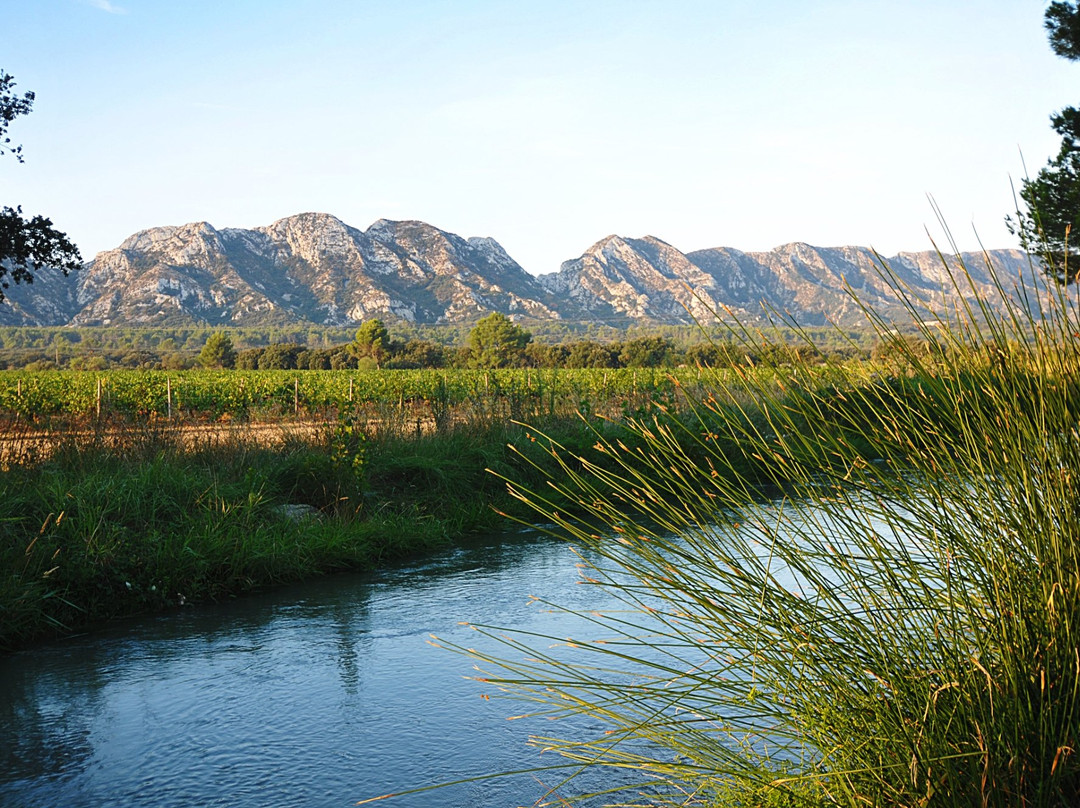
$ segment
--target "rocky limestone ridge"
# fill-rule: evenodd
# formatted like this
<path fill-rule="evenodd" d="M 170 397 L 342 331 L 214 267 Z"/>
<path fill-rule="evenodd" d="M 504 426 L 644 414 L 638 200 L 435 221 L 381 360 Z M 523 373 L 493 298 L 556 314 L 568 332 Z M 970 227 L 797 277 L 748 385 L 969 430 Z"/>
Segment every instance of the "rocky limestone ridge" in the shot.
<path fill-rule="evenodd" d="M 570 300 L 596 319 L 612 323 L 648 320 L 670 323 L 706 323 L 733 316 L 745 321 L 769 320 L 811 326 L 833 323 L 847 328 L 866 325 L 863 305 L 900 322 L 909 320 L 882 268 L 882 261 L 889 266 L 893 278 L 917 300 L 925 302 L 925 313 L 948 311 L 976 291 L 992 301 L 997 297 L 984 253 L 964 253 L 946 258 L 955 272 L 966 266 L 971 279 L 955 288 L 937 252 L 905 253 L 885 260 L 865 247 L 820 248 L 801 243 L 785 244 L 771 251 L 751 253 L 723 247 L 684 254 L 657 238 L 627 239 L 609 235 L 576 260 L 564 262 L 558 273 L 539 277 L 545 288 Z M 1004 287 L 1011 288 L 1021 276 L 1030 277 L 1031 267 L 1026 254 L 1018 250 L 995 250 L 988 254 Z"/>
<path fill-rule="evenodd" d="M 601 322 L 613 325 L 707 322 L 730 313 L 753 320 L 772 314 L 810 326 L 831 321 L 845 327 L 865 323 L 859 304 L 870 305 L 886 316 L 904 317 L 871 251 L 861 247 L 819 248 L 797 242 L 756 254 L 723 247 L 684 253 L 657 237 L 627 238 L 610 234 L 550 275 L 532 277 L 492 238 L 464 238 L 418 221 L 378 220 L 363 232 L 325 213 L 302 213 L 256 229 L 216 228 L 205 222 L 153 228 L 132 235 L 116 249 L 102 252 L 69 279 L 44 269 L 32 285 L 12 286 L 0 311 L 0 325 L 233 326 L 299 323 L 351 326 L 373 317 L 426 324 L 471 322 L 495 310 L 520 320 L 543 319 Z M 935 252 L 904 253 L 887 260 L 897 279 L 935 309 L 949 308 L 961 301 Z M 1015 250 L 992 251 L 991 258 L 1006 286 L 1022 272 L 1030 272 L 1027 255 Z M 977 289 L 988 292 L 992 281 L 982 254 L 961 255 Z"/>
<path fill-rule="evenodd" d="M 533 318 L 558 318 L 553 298 L 492 239 L 478 238 L 467 240 L 420 222 L 378 221 L 363 232 L 327 214 L 305 212 L 256 229 L 217 229 L 205 222 L 147 229 L 126 239 L 118 248 L 100 253 L 67 283 L 72 292 L 66 297 L 35 294 L 31 287 L 13 287 L 12 305 L 0 309 L 0 324 L 153 326 L 192 323 L 234 326 L 306 322 L 330 325 L 352 325 L 374 317 L 429 323 L 471 321 L 493 311 Z M 38 273 L 49 293 L 61 287 L 64 281 L 45 271 Z"/>
<path fill-rule="evenodd" d="M 925 314 L 950 312 L 964 299 L 971 300 L 975 292 L 992 301 L 998 298 L 987 257 L 992 262 L 993 270 L 1006 288 L 1012 288 L 1022 276 L 1030 278 L 1031 266 L 1027 254 L 1019 250 L 994 250 L 987 254 L 970 252 L 946 257 L 951 269 L 947 270 L 937 252 L 904 253 L 884 259 L 866 247 L 819 248 L 803 243 L 788 243 L 768 252 L 742 253 L 725 247 L 691 252 L 687 258 L 715 279 L 728 306 L 812 326 L 830 323 L 851 327 L 866 324 L 864 306 L 889 319 L 905 322 L 911 318 L 898 301 L 894 286 L 904 289 L 913 302 L 921 302 Z"/>
<path fill-rule="evenodd" d="M 541 283 L 551 292 L 574 304 L 589 318 L 605 321 L 632 320 L 651 320 L 661 322 L 685 322 L 692 317 L 709 319 L 725 302 L 716 293 L 716 280 L 691 262 L 688 257 L 667 243 L 652 236 L 636 239 L 610 235 L 590 247 L 581 257 L 563 263 L 558 273 L 540 277 Z"/>

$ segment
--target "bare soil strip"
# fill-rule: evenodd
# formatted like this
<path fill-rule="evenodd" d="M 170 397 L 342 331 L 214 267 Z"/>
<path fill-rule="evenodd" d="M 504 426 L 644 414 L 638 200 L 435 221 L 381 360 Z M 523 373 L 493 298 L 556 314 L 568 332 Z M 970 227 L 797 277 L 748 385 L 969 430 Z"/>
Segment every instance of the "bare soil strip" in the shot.
<path fill-rule="evenodd" d="M 8 423 L 0 426 L 0 469 L 14 464 L 38 461 L 48 458 L 61 446 L 96 446 L 119 449 L 148 441 L 160 441 L 189 449 L 233 443 L 241 443 L 263 447 L 281 446 L 290 441 L 312 442 L 322 437 L 332 426 L 332 422 L 319 420 L 313 421 L 177 423 L 129 424 L 72 424 L 43 426 L 30 423 Z"/>

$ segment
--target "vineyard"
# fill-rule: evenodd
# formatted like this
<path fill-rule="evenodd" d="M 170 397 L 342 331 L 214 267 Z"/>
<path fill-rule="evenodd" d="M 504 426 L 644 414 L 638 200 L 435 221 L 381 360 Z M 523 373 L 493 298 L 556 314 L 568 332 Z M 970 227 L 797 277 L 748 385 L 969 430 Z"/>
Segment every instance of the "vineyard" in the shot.
<path fill-rule="evenodd" d="M 58 416 L 105 416 L 140 421 L 167 419 L 277 419 L 331 415 L 344 410 L 369 409 L 372 413 L 432 419 L 438 426 L 460 410 L 491 417 L 525 418 L 578 411 L 628 411 L 672 400 L 679 385 L 697 387 L 703 378 L 701 369 L 555 369 L 332 371 L 176 371 L 122 370 L 101 372 L 59 371 L 16 371 L 0 374 L 0 417 L 37 421 Z"/>

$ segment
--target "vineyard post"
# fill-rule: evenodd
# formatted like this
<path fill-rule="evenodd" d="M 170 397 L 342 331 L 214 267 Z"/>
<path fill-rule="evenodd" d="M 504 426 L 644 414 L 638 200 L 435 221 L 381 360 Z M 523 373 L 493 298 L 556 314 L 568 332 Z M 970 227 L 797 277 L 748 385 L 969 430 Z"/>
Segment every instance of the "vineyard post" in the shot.
<path fill-rule="evenodd" d="M 349 383 L 349 392 L 348 399 L 351 404 L 354 399 L 354 379 L 350 376 Z"/>
<path fill-rule="evenodd" d="M 525 380 L 525 390 L 523 398 L 525 403 L 531 405 L 534 400 L 532 393 L 531 374 L 531 370 L 526 367 Z M 542 401 L 538 407 L 542 409 Z"/>
<path fill-rule="evenodd" d="M 172 411 L 172 400 L 171 381 L 171 377 L 166 376 L 167 388 L 167 419 L 171 421 Z"/>
<path fill-rule="evenodd" d="M 100 419 L 101 411 L 102 387 L 102 381 L 100 377 L 98 377 L 96 383 L 96 416 Z"/>
<path fill-rule="evenodd" d="M 299 404 L 299 377 L 294 377 L 294 415 L 298 414 Z"/>
<path fill-rule="evenodd" d="M 22 391 L 21 378 L 17 380 L 17 397 L 21 402 L 22 395 Z"/>

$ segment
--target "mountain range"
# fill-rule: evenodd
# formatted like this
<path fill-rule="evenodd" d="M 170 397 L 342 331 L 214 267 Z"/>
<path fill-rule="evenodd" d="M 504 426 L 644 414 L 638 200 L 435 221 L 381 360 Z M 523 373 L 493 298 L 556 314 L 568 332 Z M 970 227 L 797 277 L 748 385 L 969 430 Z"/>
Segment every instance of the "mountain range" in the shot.
<path fill-rule="evenodd" d="M 256 229 L 216 228 L 206 222 L 150 228 L 130 236 L 118 248 L 102 252 L 69 278 L 42 269 L 32 285 L 11 286 L 0 309 L 0 325 L 149 327 L 190 325 L 231 326 L 307 323 L 348 326 L 376 317 L 425 324 L 471 322 L 495 310 L 520 321 L 553 320 L 600 322 L 612 325 L 706 322 L 727 311 L 747 321 L 760 320 L 768 310 L 807 327 L 831 322 L 847 327 L 865 323 L 859 304 L 869 305 L 886 317 L 904 316 L 872 250 L 864 247 L 821 248 L 793 242 L 762 253 L 721 247 L 685 253 L 656 237 L 605 237 L 549 275 L 531 276 L 492 238 L 464 238 L 422 222 L 378 220 L 363 232 L 326 213 L 302 213 Z M 935 252 L 902 253 L 886 260 L 894 277 L 934 309 L 955 307 L 963 297 L 951 284 L 942 260 L 965 263 L 975 288 L 988 293 L 994 284 L 987 257 L 1006 286 L 1031 270 L 1027 255 L 1017 249 L 943 257 Z"/>

